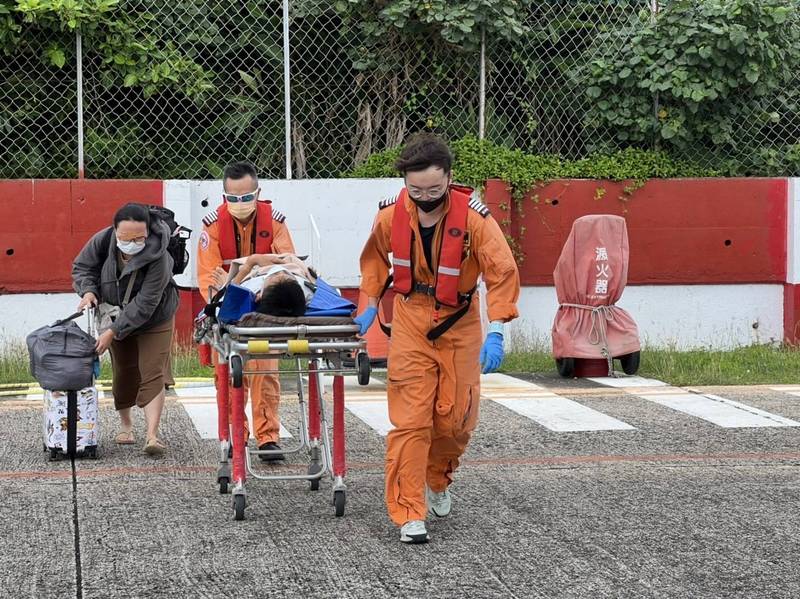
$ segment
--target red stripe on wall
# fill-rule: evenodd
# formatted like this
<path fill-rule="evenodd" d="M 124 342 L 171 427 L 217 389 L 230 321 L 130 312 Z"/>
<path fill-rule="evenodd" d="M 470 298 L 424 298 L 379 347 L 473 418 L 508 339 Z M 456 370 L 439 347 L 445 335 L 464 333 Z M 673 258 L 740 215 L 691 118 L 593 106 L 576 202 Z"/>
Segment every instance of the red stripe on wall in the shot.
<path fill-rule="evenodd" d="M 586 214 L 613 214 L 625 217 L 628 224 L 630 248 L 629 284 L 670 284 L 781 283 L 785 281 L 786 265 L 786 213 L 787 183 L 786 179 L 689 179 L 684 180 L 650 180 L 641 188 L 625 194 L 626 183 L 579 180 L 555 181 L 533 191 L 518 205 L 513 202 L 510 193 L 502 182 L 489 182 L 486 189 L 487 203 L 495 213 L 500 210 L 499 221 L 510 220 L 508 230 L 521 241 L 521 247 L 526 257 L 519 269 L 523 285 L 550 285 L 555 264 L 575 219 Z"/>
<path fill-rule="evenodd" d="M 163 183 L 156 180 L 10 180 L 0 182 L 0 210 L 4 216 L 0 221 L 0 293 L 72 292 L 70 272 L 73 259 L 92 235 L 112 223 L 113 215 L 118 208 L 128 202 L 136 202 L 163 205 Z"/>
<path fill-rule="evenodd" d="M 786 284 L 784 288 L 784 325 L 785 341 L 791 344 L 800 345 L 800 285 L 796 285 Z"/>

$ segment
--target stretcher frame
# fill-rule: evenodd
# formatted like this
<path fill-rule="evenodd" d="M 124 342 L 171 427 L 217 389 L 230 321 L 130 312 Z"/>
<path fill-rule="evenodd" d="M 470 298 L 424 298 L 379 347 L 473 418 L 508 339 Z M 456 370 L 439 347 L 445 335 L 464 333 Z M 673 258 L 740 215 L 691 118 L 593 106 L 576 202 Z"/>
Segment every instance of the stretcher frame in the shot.
<path fill-rule="evenodd" d="M 344 374 L 357 374 L 359 383 L 365 385 L 369 383 L 370 365 L 365 340 L 356 337 L 359 331 L 359 325 L 322 325 L 260 326 L 254 327 L 225 324 L 209 317 L 195 332 L 196 341 L 210 344 L 220 357 L 220 362 L 214 365 L 217 409 L 220 465 L 216 476 L 220 494 L 231 493 L 235 520 L 244 520 L 247 474 L 259 480 L 309 480 L 311 490 L 318 490 L 322 478 L 329 474 L 332 481 L 332 500 L 337 518 L 344 515 L 346 500 L 346 474 L 344 404 Z M 245 374 L 296 374 L 300 423 L 300 443 L 290 449 L 272 450 L 251 450 L 244 441 Z M 253 468 L 252 456 L 299 453 L 304 450 L 309 452 L 309 465 L 306 474 L 263 474 Z M 296 367 L 293 371 L 268 370 L 247 370 L 247 362 L 252 359 L 288 359 L 294 359 Z M 333 373 L 333 426 L 332 443 L 322 391 L 322 372 Z M 345 361 L 355 353 L 354 368 L 345 368 Z M 303 376 L 308 373 L 308 394 L 306 403 Z M 302 368 L 301 361 L 304 357 L 309 359 L 307 371 Z"/>

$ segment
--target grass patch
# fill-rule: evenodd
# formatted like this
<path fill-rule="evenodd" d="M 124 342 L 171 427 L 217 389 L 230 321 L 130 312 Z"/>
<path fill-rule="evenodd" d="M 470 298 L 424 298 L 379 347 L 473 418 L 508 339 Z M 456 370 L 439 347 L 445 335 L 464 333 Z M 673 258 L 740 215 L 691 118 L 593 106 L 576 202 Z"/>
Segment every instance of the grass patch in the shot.
<path fill-rule="evenodd" d="M 672 349 L 643 349 L 639 374 L 643 377 L 658 379 L 676 386 L 703 385 L 800 384 L 800 348 L 787 346 L 781 347 L 755 345 L 727 351 L 709 350 L 679 351 Z M 537 349 L 530 351 L 508 353 L 500 371 L 507 373 L 555 372 L 555 363 L 549 351 Z"/>
<path fill-rule="evenodd" d="M 760 345 L 744 347 L 729 351 L 704 350 L 682 351 L 671 349 L 643 349 L 639 376 L 658 379 L 676 386 L 703 385 L 794 384 L 800 384 L 800 347 L 779 347 Z M 29 373 L 27 349 L 22 342 L 0 344 L 0 384 L 30 383 L 35 381 Z M 507 353 L 500 372 L 510 373 L 555 372 L 555 364 L 550 352 L 539 345 L 528 351 L 516 351 Z M 176 347 L 173 353 L 173 376 L 177 378 L 190 377 L 213 377 L 213 368 L 200 366 L 196 347 L 189 345 Z M 102 360 L 101 379 L 108 380 L 112 377 L 110 361 L 107 353 Z M 290 370 L 294 368 L 294 360 L 281 360 L 281 369 Z"/>

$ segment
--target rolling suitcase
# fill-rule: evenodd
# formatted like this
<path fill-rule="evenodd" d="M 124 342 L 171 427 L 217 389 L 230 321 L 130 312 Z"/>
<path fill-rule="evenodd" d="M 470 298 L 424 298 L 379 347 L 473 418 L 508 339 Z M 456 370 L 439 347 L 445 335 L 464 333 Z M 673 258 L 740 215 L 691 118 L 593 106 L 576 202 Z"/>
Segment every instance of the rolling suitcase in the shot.
<path fill-rule="evenodd" d="M 37 330 L 30 334 L 27 339 L 32 374 L 44 389 L 43 448 L 48 451 L 51 461 L 65 456 L 70 458 L 83 456 L 96 458 L 99 434 L 98 411 L 98 393 L 93 381 L 99 373 L 99 361 L 94 351 L 95 340 L 92 334 L 84 332 L 73 320 L 84 312 L 78 312 L 63 320 Z M 89 332 L 94 328 L 93 312 L 89 309 Z"/>

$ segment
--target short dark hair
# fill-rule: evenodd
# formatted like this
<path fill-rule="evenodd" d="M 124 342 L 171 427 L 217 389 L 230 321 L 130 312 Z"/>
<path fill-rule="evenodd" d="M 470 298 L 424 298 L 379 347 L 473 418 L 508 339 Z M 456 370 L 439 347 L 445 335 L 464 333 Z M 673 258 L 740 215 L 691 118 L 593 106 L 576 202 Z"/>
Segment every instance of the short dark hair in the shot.
<path fill-rule="evenodd" d="M 445 173 L 449 173 L 452 166 L 453 158 L 448 145 L 439 137 L 429 132 L 423 132 L 414 135 L 408 139 L 399 157 L 395 163 L 395 167 L 403 176 L 408 172 L 421 171 L 433 166 L 440 167 Z"/>
<path fill-rule="evenodd" d="M 226 166 L 223 173 L 223 182 L 229 179 L 238 180 L 248 176 L 252 177 L 256 182 L 258 179 L 257 171 L 255 167 L 252 163 L 245 161 L 237 161 Z"/>
<path fill-rule="evenodd" d="M 142 222 L 146 224 L 148 232 L 150 228 L 150 215 L 148 207 L 142 204 L 134 203 L 128 203 L 116 211 L 113 221 L 115 230 L 121 221 L 129 221 Z"/>
<path fill-rule="evenodd" d="M 256 311 L 267 315 L 296 317 L 303 316 L 306 310 L 306 302 L 305 295 L 303 290 L 294 279 L 284 279 L 276 282 L 264 288 Z"/>

